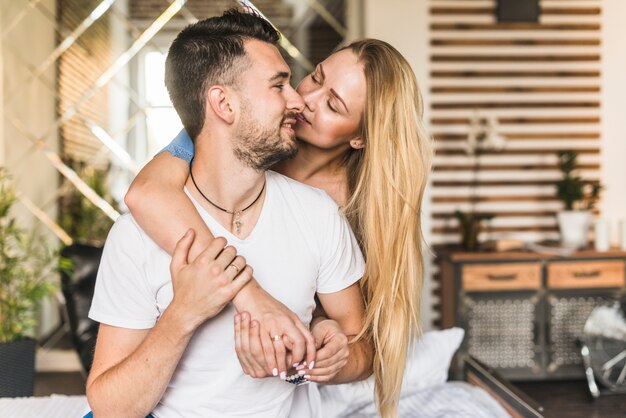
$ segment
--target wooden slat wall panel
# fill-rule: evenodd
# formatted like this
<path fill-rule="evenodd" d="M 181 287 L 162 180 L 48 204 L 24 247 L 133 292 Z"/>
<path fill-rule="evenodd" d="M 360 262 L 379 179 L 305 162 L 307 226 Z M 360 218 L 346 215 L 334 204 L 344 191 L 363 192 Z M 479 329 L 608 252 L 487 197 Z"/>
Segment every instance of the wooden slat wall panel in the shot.
<path fill-rule="evenodd" d="M 430 0 L 430 127 L 437 146 L 432 184 L 433 206 L 432 229 L 434 245 L 459 242 L 458 226 L 452 214 L 455 209 L 468 210 L 471 204 L 471 188 L 475 186 L 476 212 L 495 214 L 483 238 L 545 239 L 558 237 L 555 216 L 561 205 L 555 196 L 553 184 L 560 176 L 556 166 L 557 150 L 574 148 L 580 152 L 582 174 L 589 183 L 598 183 L 600 175 L 600 83 L 602 2 L 598 0 L 541 0 L 541 17 L 538 23 L 497 23 L 495 14 L 496 0 Z M 488 151 L 481 158 L 479 176 L 474 180 L 472 176 L 472 161 L 465 151 L 470 121 L 476 111 L 482 117 L 494 117 L 499 123 L 499 132 L 507 141 L 507 147 L 501 152 Z"/>

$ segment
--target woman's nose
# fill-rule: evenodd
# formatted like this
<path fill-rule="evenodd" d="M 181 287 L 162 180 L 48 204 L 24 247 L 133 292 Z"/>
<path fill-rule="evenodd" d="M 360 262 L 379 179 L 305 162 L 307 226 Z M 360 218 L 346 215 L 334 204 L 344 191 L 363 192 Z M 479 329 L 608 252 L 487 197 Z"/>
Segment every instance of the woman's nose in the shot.
<path fill-rule="evenodd" d="M 312 89 L 310 90 L 302 93 L 302 97 L 307 108 L 311 110 L 315 110 L 317 107 L 317 103 L 319 99 L 320 94 L 319 93 L 320 89 Z"/>

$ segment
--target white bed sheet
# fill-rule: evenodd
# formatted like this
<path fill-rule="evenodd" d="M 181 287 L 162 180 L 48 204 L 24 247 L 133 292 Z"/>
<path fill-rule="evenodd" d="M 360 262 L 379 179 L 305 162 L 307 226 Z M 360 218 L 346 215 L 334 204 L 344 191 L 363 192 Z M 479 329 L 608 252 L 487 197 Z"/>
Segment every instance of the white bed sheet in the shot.
<path fill-rule="evenodd" d="M 474 418 L 509 418 L 510 416 L 498 402 L 482 389 L 464 382 L 449 382 L 439 385 L 403 393 L 399 403 L 399 418 L 441 418 L 445 417 Z M 378 418 L 373 402 L 354 402 L 349 405 L 336 405 L 329 397 L 325 396 L 322 404 L 324 408 L 323 416 L 339 418 Z M 343 411 L 337 414 L 339 410 Z"/>
<path fill-rule="evenodd" d="M 76 396 L 53 395 L 46 397 L 3 398 L 0 398 L 0 418 L 81 418 L 90 410 L 85 396 Z"/>
<path fill-rule="evenodd" d="M 484 390 L 463 382 L 449 382 L 444 384 L 403 394 L 399 404 L 399 417 L 404 418 L 499 418 L 509 417 L 505 410 L 489 395 Z M 80 418 L 89 410 L 85 396 L 75 396 L 53 395 L 48 397 L 14 398 L 0 398 L 0 418 Z M 359 402 L 349 405 L 335 405 L 332 400 L 326 397 L 323 401 L 324 417 L 359 418 L 378 418 L 373 403 L 369 402 Z M 337 416 L 337 410 L 342 410 L 341 414 Z"/>

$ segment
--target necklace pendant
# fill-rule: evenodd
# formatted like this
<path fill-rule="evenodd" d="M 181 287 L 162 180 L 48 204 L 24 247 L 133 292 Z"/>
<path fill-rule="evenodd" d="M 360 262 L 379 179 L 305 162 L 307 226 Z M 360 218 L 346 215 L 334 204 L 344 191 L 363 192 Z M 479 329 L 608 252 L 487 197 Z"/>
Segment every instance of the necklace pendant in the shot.
<path fill-rule="evenodd" d="M 233 226 L 237 235 L 240 234 L 241 230 L 241 226 L 242 224 L 241 219 L 242 211 L 238 211 L 234 213 L 233 220 Z"/>

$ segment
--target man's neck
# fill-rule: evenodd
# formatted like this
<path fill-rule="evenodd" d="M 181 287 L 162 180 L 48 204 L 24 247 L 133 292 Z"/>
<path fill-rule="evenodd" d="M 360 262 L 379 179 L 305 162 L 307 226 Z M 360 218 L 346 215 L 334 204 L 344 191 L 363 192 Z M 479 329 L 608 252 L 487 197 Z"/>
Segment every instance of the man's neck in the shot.
<path fill-rule="evenodd" d="M 190 176 L 186 184 L 189 191 L 200 203 L 210 213 L 225 227 L 235 233 L 232 227 L 232 216 L 220 210 L 216 206 L 230 212 L 240 211 L 255 202 L 253 206 L 245 212 L 246 227 L 243 235 L 248 235 L 256 221 L 260 212 L 259 208 L 263 205 L 264 196 L 260 196 L 265 180 L 265 173 L 246 166 L 235 156 L 229 142 L 222 139 L 212 138 L 208 136 L 195 139 L 195 155 L 192 167 L 192 172 L 196 185 L 192 181 Z M 256 203 L 256 197 L 260 197 Z"/>

